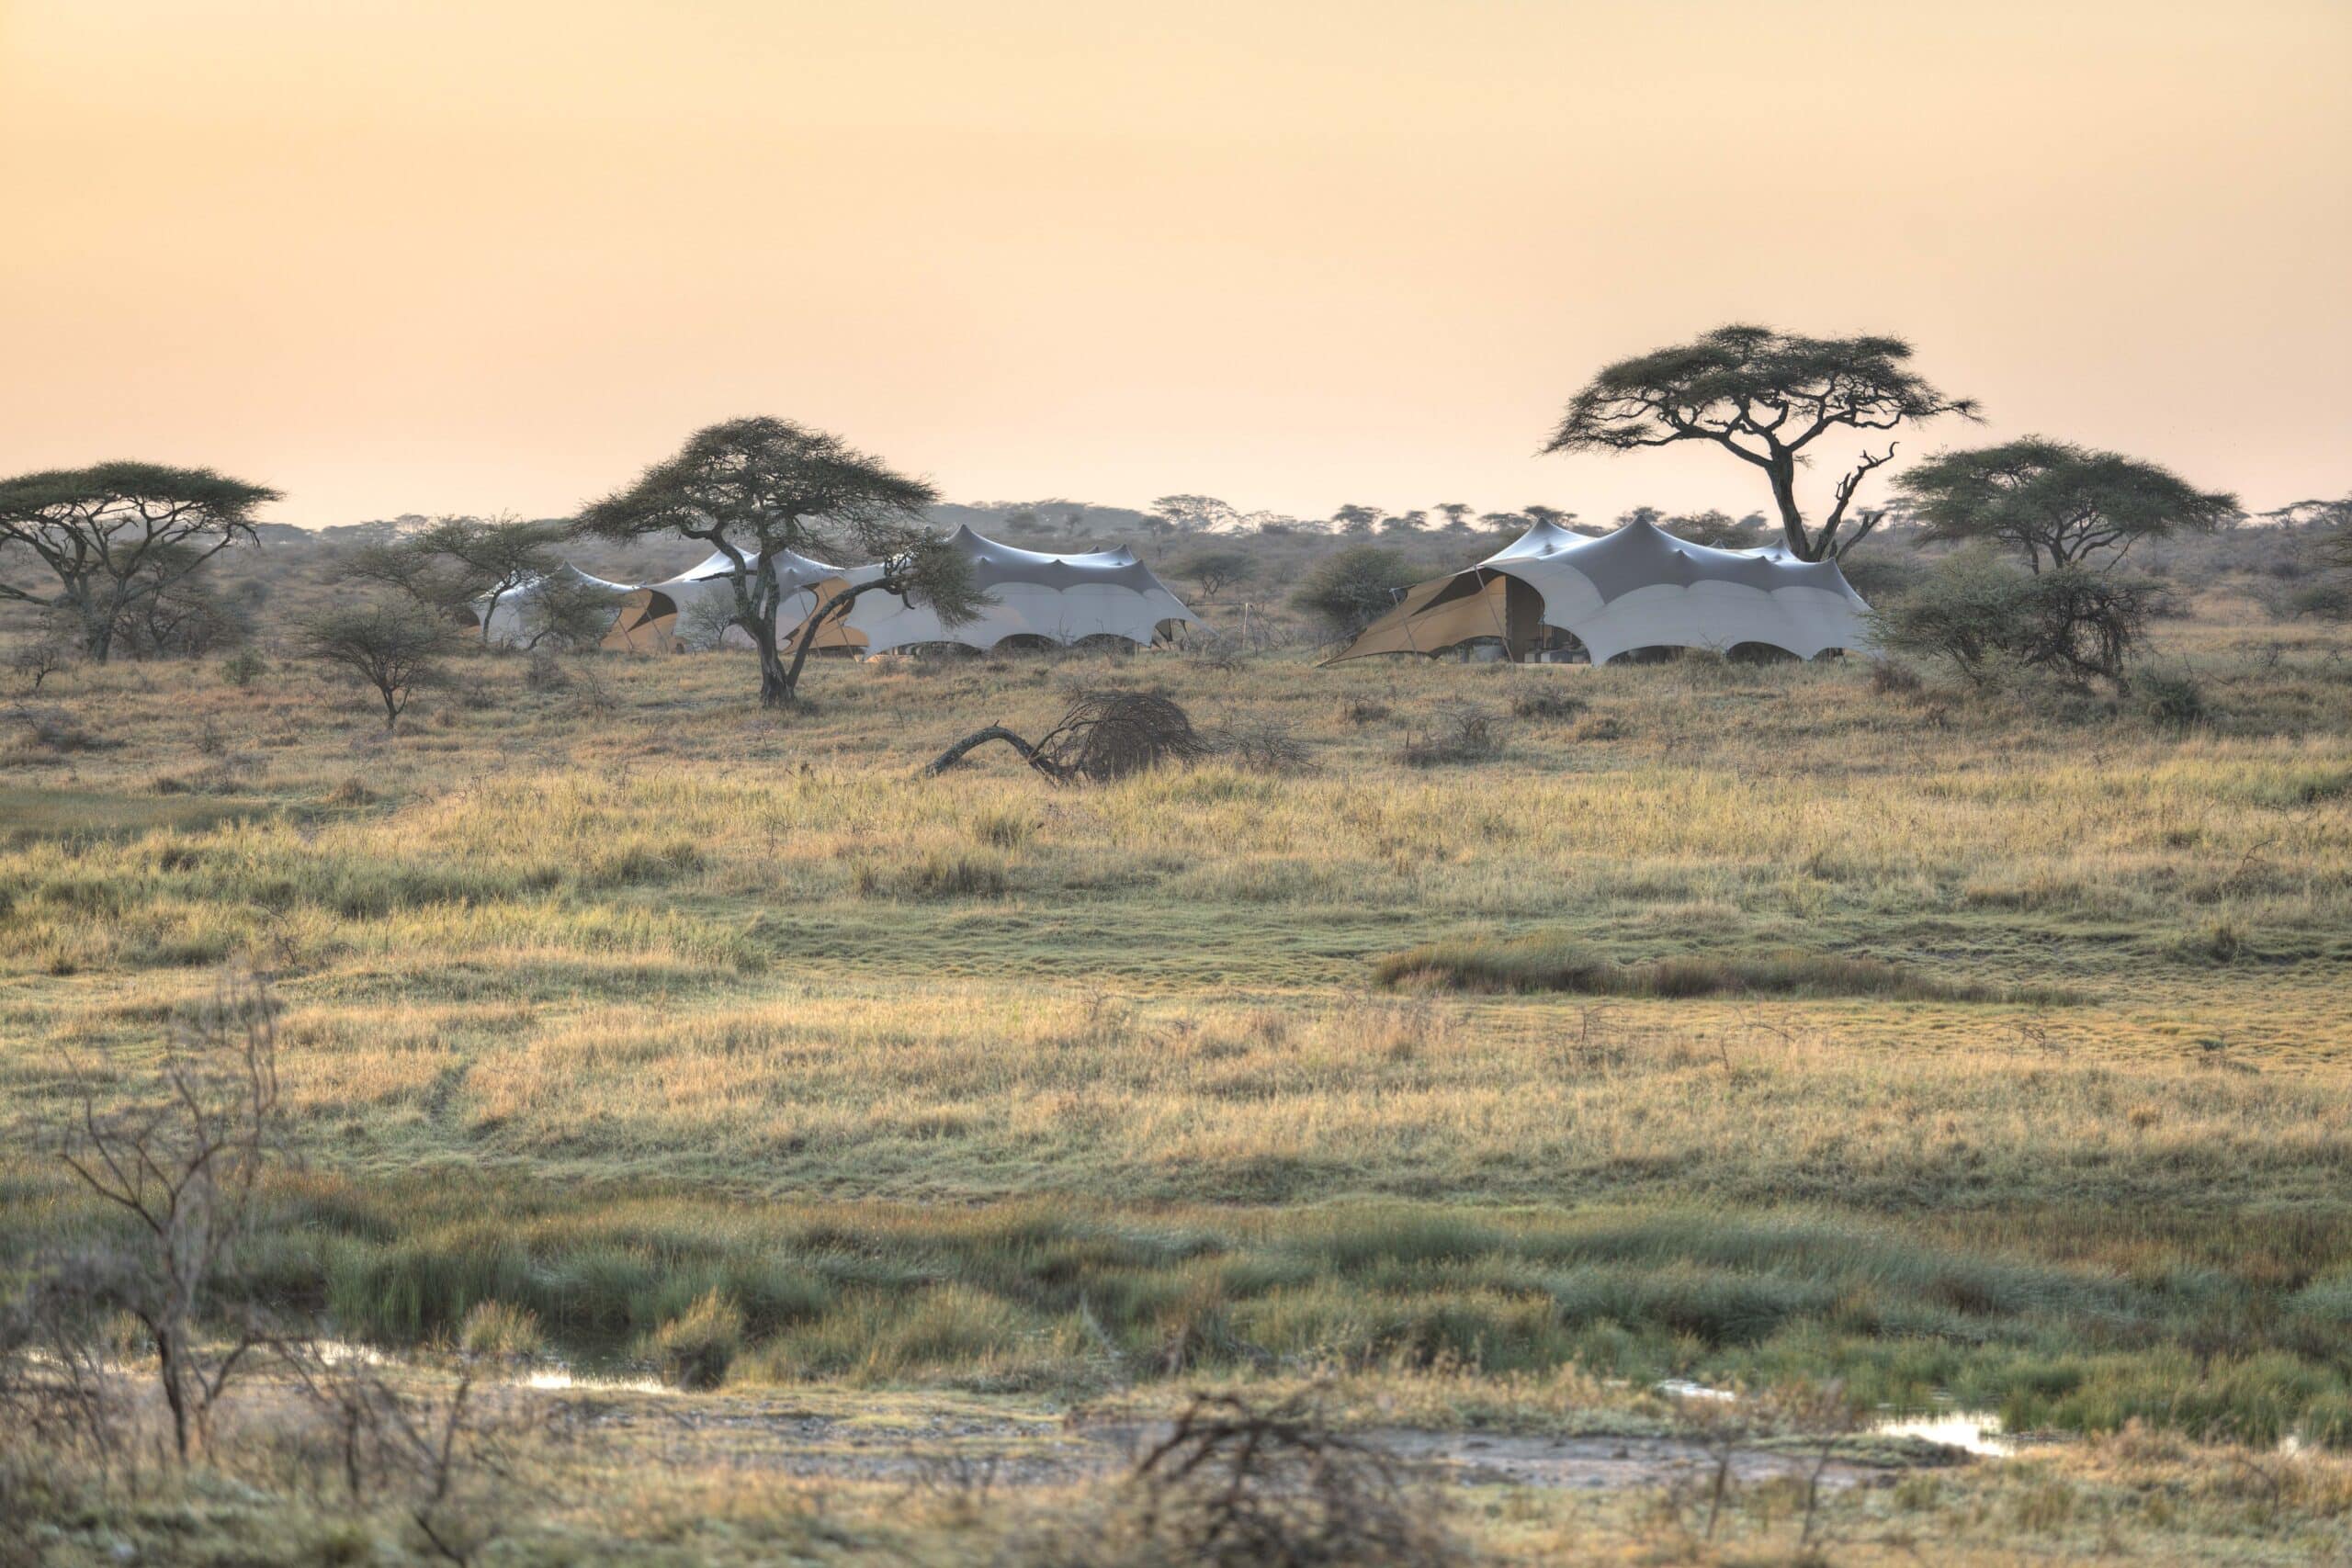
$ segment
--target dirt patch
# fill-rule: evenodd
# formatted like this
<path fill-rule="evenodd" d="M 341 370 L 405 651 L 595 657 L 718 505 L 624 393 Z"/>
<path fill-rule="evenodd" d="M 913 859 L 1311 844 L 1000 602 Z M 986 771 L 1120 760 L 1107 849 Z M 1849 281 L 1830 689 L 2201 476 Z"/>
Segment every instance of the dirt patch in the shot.
<path fill-rule="evenodd" d="M 1164 1422 L 1067 1424 L 1052 1416 L 983 1418 L 964 1415 L 910 1420 L 838 1416 L 750 1396 L 696 1397 L 548 1393 L 550 1417 L 584 1437 L 601 1433 L 633 1444 L 654 1438 L 681 1459 L 816 1478 L 923 1483 L 946 1475 L 984 1478 L 993 1487 L 1057 1487 L 1123 1474 L 1171 1428 Z M 1568 1489 L 1645 1488 L 1711 1471 L 1718 1461 L 1702 1444 L 1667 1438 L 1556 1437 L 1382 1428 L 1359 1434 L 1446 1483 Z M 1742 1448 L 1731 1456 L 1731 1475 L 1741 1483 L 1806 1475 L 1814 1468 L 1811 1455 Z M 1892 1468 L 1838 1458 L 1822 1470 L 1822 1484 L 1838 1488 L 1877 1483 L 1898 1472 Z"/>

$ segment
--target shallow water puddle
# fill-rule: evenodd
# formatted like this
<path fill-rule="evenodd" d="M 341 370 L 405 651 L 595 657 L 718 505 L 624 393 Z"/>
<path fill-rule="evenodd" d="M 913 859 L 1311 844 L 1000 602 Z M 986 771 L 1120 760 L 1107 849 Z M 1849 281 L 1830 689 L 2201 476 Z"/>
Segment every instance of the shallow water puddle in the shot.
<path fill-rule="evenodd" d="M 1939 1410 L 1883 1419 L 1870 1428 L 1875 1435 L 1911 1437 L 1958 1449 L 1981 1457 L 2009 1457 L 2018 1450 L 2018 1439 L 2004 1433 L 1999 1417 L 1990 1412 Z"/>

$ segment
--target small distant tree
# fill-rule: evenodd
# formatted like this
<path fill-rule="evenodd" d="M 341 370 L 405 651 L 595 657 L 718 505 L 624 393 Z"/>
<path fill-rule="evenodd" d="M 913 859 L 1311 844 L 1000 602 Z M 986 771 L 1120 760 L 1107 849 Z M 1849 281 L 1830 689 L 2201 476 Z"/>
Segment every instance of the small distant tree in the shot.
<path fill-rule="evenodd" d="M 2030 571 L 2078 564 L 2109 552 L 2118 560 L 2138 542 L 2186 531 L 2212 532 L 2240 514 L 2236 497 L 2226 492 L 2199 491 L 2161 466 L 2036 435 L 1992 446 L 1939 454 L 1909 470 L 1897 488 L 1921 528 L 1917 537 L 1920 543 L 1988 541 L 2020 553 Z"/>
<path fill-rule="evenodd" d="M 537 581 L 521 599 L 518 615 L 520 625 L 519 646 L 528 650 L 581 651 L 595 648 L 614 623 L 617 597 L 614 592 L 560 569 Z"/>
<path fill-rule="evenodd" d="M 692 435 L 677 455 L 649 468 L 636 483 L 583 508 L 577 526 L 583 533 L 628 542 L 673 533 L 704 543 L 727 558 L 735 618 L 759 652 L 762 705 L 777 706 L 794 701 L 800 669 L 819 626 L 866 592 L 890 592 L 927 604 L 950 626 L 970 618 L 981 602 L 965 561 L 922 523 L 922 511 L 937 498 L 931 485 L 899 474 L 833 435 L 779 419 L 754 416 L 712 425 Z M 789 596 L 775 561 L 786 550 L 813 558 L 859 554 L 880 568 L 878 574 L 819 608 L 787 668 L 776 617 Z"/>
<path fill-rule="evenodd" d="M 2067 565 L 2030 574 L 1984 550 L 1970 550 L 1945 560 L 1871 616 L 1874 639 L 1890 650 L 1946 660 L 1974 685 L 1988 685 L 2007 665 L 2041 671 L 2076 686 L 2103 679 L 2120 692 L 2129 688 L 2128 664 L 2145 642 L 2147 624 L 2164 605 L 2164 590 L 2147 580 Z"/>
<path fill-rule="evenodd" d="M 79 658 L 79 648 L 70 627 L 54 610 L 41 614 L 30 633 L 9 649 L 8 665 L 26 684 L 29 693 L 38 694 L 47 679 L 71 666 Z"/>
<path fill-rule="evenodd" d="M 1370 534 L 1382 516 L 1380 509 L 1357 503 L 1345 503 L 1334 512 L 1330 520 L 1337 531 L 1350 536 L 1362 536 Z"/>
<path fill-rule="evenodd" d="M 1468 520 L 1473 510 L 1468 504 L 1459 502 L 1439 503 L 1435 510 L 1444 517 L 1443 528 L 1450 533 L 1459 534 L 1468 531 Z"/>
<path fill-rule="evenodd" d="M 377 692 L 384 707 L 388 730 L 395 727 L 417 688 L 436 682 L 441 677 L 441 662 L 458 637 L 451 622 L 429 604 L 391 595 L 334 606 L 300 623 L 296 646 L 299 656 L 348 671 Z"/>
<path fill-rule="evenodd" d="M 1700 441 L 1715 445 L 1765 473 L 1790 550 L 1804 560 L 1831 559 L 1870 534 L 1885 516 L 1885 509 L 1851 510 L 1856 491 L 1869 473 L 1891 460 L 1895 449 L 1865 454 L 1835 485 L 1833 505 L 1817 525 L 1808 524 L 1796 492 L 1796 472 L 1816 440 L 1835 431 L 1878 432 L 1949 414 L 1976 418 L 1974 400 L 1949 397 L 1909 368 L 1912 345 L 1894 337 L 1815 338 L 1745 324 L 1718 328 L 1695 340 L 1611 364 L 1577 392 L 1543 448 L 1544 452 L 1621 451 Z"/>
<path fill-rule="evenodd" d="M 473 620 L 480 642 L 488 643 L 492 615 L 511 595 L 560 571 L 562 562 L 557 549 L 568 525 L 552 522 L 521 522 L 511 518 L 453 515 L 437 518 L 419 527 L 367 542 L 345 562 L 340 574 L 347 581 L 394 589 L 455 620 Z"/>
<path fill-rule="evenodd" d="M 453 559 L 411 547 L 412 536 L 387 535 L 367 538 L 334 565 L 333 576 L 346 590 L 389 592 L 429 609 L 452 626 L 472 620 L 472 604 L 481 589 L 477 574 Z"/>
<path fill-rule="evenodd" d="M 449 516 L 441 518 L 397 546 L 428 561 L 447 562 L 450 578 L 474 588 L 469 602 L 478 605 L 480 640 L 488 642 L 492 615 L 506 598 L 529 585 L 553 576 L 562 566 L 557 548 L 569 525 L 554 522 L 525 522 L 507 517 Z"/>
<path fill-rule="evenodd" d="M 85 656 L 104 663 L 126 616 L 148 597 L 172 590 L 226 547 L 256 540 L 252 513 L 280 492 L 224 477 L 212 470 L 119 460 L 85 468 L 40 471 L 0 480 L 0 551 L 17 548 L 37 558 L 58 582 L 53 593 L 0 581 L 0 597 L 59 611 L 73 617 Z"/>
<path fill-rule="evenodd" d="M 1395 605 L 1396 595 L 1417 581 L 1417 572 L 1398 552 L 1373 546 L 1355 546 L 1341 549 L 1322 560 L 1309 573 L 1292 599 L 1294 604 L 1320 616 L 1339 637 L 1351 637 Z"/>
<path fill-rule="evenodd" d="M 1245 550 L 1210 547 L 1192 551 L 1172 564 L 1170 570 L 1177 575 L 1198 583 L 1202 599 L 1213 600 L 1224 588 L 1245 582 L 1256 573 L 1257 561 Z"/>
<path fill-rule="evenodd" d="M 1152 518 L 1169 531 L 1180 534 L 1229 531 L 1242 516 L 1237 508 L 1218 498 L 1194 494 L 1172 494 L 1157 498 L 1152 504 Z"/>
<path fill-rule="evenodd" d="M 1704 547 L 1730 549 L 1752 548 L 1765 542 L 1760 514 L 1736 521 L 1718 509 L 1702 513 L 1675 515 L 1665 519 L 1657 525 L 1674 536 Z"/>

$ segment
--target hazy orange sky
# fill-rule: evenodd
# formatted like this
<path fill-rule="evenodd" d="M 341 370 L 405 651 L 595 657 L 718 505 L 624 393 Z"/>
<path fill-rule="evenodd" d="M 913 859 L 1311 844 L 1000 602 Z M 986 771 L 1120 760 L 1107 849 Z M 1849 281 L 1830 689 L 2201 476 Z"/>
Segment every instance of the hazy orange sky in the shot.
<path fill-rule="evenodd" d="M 210 464 L 287 491 L 277 518 L 322 525 L 410 512 L 566 513 L 719 417 L 768 412 L 832 428 L 965 500 L 1064 497 L 1132 505 L 1177 489 L 1316 517 L 1340 504 L 1560 504 L 1599 520 L 1637 502 L 1748 510 L 1765 498 L 1720 452 L 1540 459 L 1532 454 L 1566 397 L 1599 363 L 1730 320 L 1909 335 L 1936 379 L 1986 402 L 1990 436 L 2041 430 L 2159 458 L 2257 507 L 2351 490 L 2352 5 L 2344 0 L 2042 0 L 2041 4 L 1433 0 L 1129 5 L 1111 0 L 0 0 L 1 472 L 125 456 Z M 1949 427 L 1906 449 L 1981 436 Z"/>

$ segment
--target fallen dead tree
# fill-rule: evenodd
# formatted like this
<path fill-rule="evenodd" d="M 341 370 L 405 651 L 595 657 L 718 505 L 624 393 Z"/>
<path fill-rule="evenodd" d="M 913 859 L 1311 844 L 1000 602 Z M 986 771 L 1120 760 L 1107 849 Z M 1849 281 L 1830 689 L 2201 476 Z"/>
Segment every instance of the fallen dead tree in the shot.
<path fill-rule="evenodd" d="M 1196 730 L 1183 709 L 1166 695 L 1152 692 L 1109 690 L 1081 694 L 1053 728 L 1034 743 L 1001 725 L 992 725 L 968 734 L 946 749 L 922 771 L 922 777 L 935 776 L 962 763 L 969 752 L 992 741 L 1002 741 L 1022 755 L 1031 767 L 1057 784 L 1108 782 L 1165 763 L 1198 760 L 1214 750 L 1213 743 Z"/>

